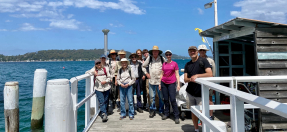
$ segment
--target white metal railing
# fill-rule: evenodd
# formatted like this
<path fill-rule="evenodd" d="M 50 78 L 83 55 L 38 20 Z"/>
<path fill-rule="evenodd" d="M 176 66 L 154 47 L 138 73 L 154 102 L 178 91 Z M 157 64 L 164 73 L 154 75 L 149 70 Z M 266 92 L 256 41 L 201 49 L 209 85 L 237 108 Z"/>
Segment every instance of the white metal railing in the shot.
<path fill-rule="evenodd" d="M 84 74 L 70 79 L 71 87 L 71 93 L 73 105 L 74 116 L 74 120 L 73 120 L 75 129 L 74 127 L 75 132 L 77 131 L 77 113 L 79 108 L 85 103 L 85 127 L 83 131 L 84 132 L 88 131 L 97 117 L 100 111 L 99 108 L 99 103 L 93 91 L 94 82 L 94 76 L 89 74 Z M 78 104 L 78 81 L 83 80 L 85 79 L 86 80 L 85 91 L 85 98 L 81 101 Z M 91 105 L 95 105 L 95 114 L 91 120 L 90 117 L 90 113 L 91 101 L 93 104 Z"/>
<path fill-rule="evenodd" d="M 244 108 L 260 108 L 284 117 L 287 118 L 287 105 L 285 104 L 274 101 L 261 97 L 251 94 L 237 90 L 237 82 L 270 82 L 268 83 L 276 82 L 287 82 L 287 76 L 244 76 L 240 77 L 222 77 L 200 78 L 196 78 L 195 82 L 202 85 L 202 114 L 199 110 L 199 106 L 191 106 L 191 110 L 203 123 L 202 127 L 204 132 L 210 132 L 211 129 L 214 132 L 222 132 L 223 130 L 218 127 L 219 126 L 214 125 L 212 121 L 208 119 L 210 107 L 209 104 L 209 88 L 224 94 L 230 96 L 230 106 L 223 106 L 225 107 L 229 107 L 231 112 L 231 124 L 232 132 L 240 132 L 244 131 Z M 226 82 L 230 83 L 230 88 L 217 84 L 215 83 L 221 83 Z M 244 105 L 244 102 L 249 103 Z M 211 107 L 217 107 L 215 105 Z M 216 105 L 219 106 L 221 105 Z"/>

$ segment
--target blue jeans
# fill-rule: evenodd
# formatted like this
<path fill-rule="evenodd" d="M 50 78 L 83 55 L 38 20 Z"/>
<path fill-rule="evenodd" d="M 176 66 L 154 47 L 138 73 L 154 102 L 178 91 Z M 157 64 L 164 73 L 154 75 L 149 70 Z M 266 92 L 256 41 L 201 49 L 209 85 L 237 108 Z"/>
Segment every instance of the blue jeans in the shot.
<path fill-rule="evenodd" d="M 105 91 L 103 92 L 95 90 L 96 95 L 100 104 L 100 106 L 99 104 L 100 108 L 101 114 L 105 113 L 106 115 L 107 112 L 108 102 L 110 90 Z"/>
<path fill-rule="evenodd" d="M 162 93 L 159 89 L 159 85 L 153 85 L 149 84 L 149 94 L 152 101 L 150 106 L 150 110 L 154 110 L 154 111 L 156 110 L 155 99 L 156 91 L 157 91 L 159 99 L 159 112 L 162 113 L 164 112 L 164 108 L 163 97 Z"/>
<path fill-rule="evenodd" d="M 134 117 L 134 113 L 133 98 L 133 92 L 132 94 L 133 89 L 132 86 L 128 86 L 127 88 L 122 88 L 120 85 L 120 98 L 121 112 L 121 116 L 126 116 L 126 110 L 125 106 L 126 98 L 128 99 L 129 109 L 129 117 Z"/>

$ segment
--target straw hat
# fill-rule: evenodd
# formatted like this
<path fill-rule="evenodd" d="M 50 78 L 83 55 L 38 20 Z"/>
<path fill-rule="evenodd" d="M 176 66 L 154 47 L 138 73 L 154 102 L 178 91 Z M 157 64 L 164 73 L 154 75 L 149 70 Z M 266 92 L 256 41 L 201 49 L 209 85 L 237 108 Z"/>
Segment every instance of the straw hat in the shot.
<path fill-rule="evenodd" d="M 153 46 L 152 50 L 148 51 L 150 52 L 148 53 L 152 55 L 152 51 L 154 50 L 158 50 L 159 51 L 159 55 L 163 53 L 161 52 L 163 51 L 159 50 L 159 47 L 155 45 L 156 46 Z"/>
<path fill-rule="evenodd" d="M 136 57 L 136 58 L 140 58 L 139 57 L 136 53 L 132 53 L 129 57 L 129 59 L 133 59 L 131 58 L 134 54 Z"/>
<path fill-rule="evenodd" d="M 127 63 L 129 60 L 125 58 L 123 58 L 119 61 L 124 62 L 126 61 Z"/>
<path fill-rule="evenodd" d="M 118 53 L 120 56 L 120 54 L 124 54 L 125 56 L 126 52 L 124 50 L 120 50 Z"/>
<path fill-rule="evenodd" d="M 209 51 L 209 49 L 207 49 L 206 45 L 203 44 L 198 46 L 198 50 L 204 50 Z"/>
<path fill-rule="evenodd" d="M 116 51 L 112 49 L 111 51 L 110 49 L 110 53 L 108 55 L 109 58 L 111 58 L 110 55 L 115 53 L 117 57 L 118 55 Z"/>

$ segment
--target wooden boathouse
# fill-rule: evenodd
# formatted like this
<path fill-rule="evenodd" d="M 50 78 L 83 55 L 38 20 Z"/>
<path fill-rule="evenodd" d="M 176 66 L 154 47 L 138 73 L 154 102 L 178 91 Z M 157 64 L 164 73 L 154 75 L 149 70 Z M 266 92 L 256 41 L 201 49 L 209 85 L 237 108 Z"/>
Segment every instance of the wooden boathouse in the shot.
<path fill-rule="evenodd" d="M 264 76 L 287 75 L 287 25 L 273 22 L 269 22 L 250 19 L 242 18 L 236 18 L 229 21 L 201 32 L 199 36 L 213 38 L 214 57 L 217 69 L 217 77 L 228 76 Z M 258 83 L 255 89 L 255 94 L 262 97 L 282 103 L 287 103 L 287 82 L 265 83 Z M 258 121 L 259 130 L 262 131 L 273 129 L 283 130 L 287 128 L 287 119 L 264 110 L 259 110 L 257 119 Z M 219 104 L 222 100 L 224 95 L 216 93 L 216 103 Z"/>

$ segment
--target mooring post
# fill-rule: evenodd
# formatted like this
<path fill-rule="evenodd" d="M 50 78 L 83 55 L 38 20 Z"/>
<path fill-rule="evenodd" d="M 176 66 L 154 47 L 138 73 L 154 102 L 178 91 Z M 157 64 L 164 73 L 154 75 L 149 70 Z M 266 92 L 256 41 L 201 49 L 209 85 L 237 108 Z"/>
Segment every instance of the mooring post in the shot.
<path fill-rule="evenodd" d="M 41 129 L 43 126 L 44 111 L 45 97 L 45 93 L 47 78 L 47 70 L 43 69 L 36 69 L 34 76 L 33 93 L 33 100 L 31 118 L 31 128 L 32 130 Z"/>
<path fill-rule="evenodd" d="M 75 120 L 74 119 L 71 94 L 69 84 L 69 80 L 67 79 L 57 79 L 53 80 L 49 80 L 47 83 L 46 93 L 45 102 L 45 132 L 75 132 L 74 128 L 75 128 L 73 120 Z"/>
<path fill-rule="evenodd" d="M 4 93 L 4 107 L 5 125 L 5 132 L 19 132 L 19 86 L 18 82 L 6 82 L 4 88 L 3 95 Z"/>

